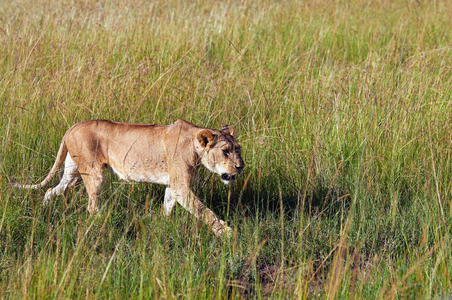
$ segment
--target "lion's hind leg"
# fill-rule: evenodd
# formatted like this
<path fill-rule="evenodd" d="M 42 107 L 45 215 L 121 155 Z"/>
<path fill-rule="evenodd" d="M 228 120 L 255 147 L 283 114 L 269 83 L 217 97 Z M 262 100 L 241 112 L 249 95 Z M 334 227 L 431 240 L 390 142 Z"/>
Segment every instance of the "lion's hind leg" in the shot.
<path fill-rule="evenodd" d="M 80 177 L 76 163 L 72 159 L 69 153 L 67 153 L 65 160 L 63 174 L 60 181 L 58 185 L 52 188 L 49 188 L 46 193 L 43 201 L 43 205 L 47 205 L 50 200 L 59 195 L 65 193 L 69 189 L 76 185 Z"/>
<path fill-rule="evenodd" d="M 88 200 L 88 210 L 90 215 L 94 215 L 99 212 L 98 201 L 98 195 L 103 183 L 104 179 L 104 166 L 99 164 L 88 164 L 85 166 L 80 166 L 80 173 L 87 191 L 89 199 Z"/>

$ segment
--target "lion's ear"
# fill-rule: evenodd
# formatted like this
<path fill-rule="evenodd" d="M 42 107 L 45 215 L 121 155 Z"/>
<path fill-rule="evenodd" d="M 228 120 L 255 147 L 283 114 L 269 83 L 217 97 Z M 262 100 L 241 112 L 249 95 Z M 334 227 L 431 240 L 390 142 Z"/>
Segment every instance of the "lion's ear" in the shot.
<path fill-rule="evenodd" d="M 197 138 L 202 147 L 208 150 L 215 144 L 216 139 L 216 135 L 215 135 L 209 130 L 205 129 L 203 130 L 202 130 L 198 133 Z"/>
<path fill-rule="evenodd" d="M 234 136 L 234 128 L 232 126 L 226 125 L 221 129 L 221 131 L 222 133 L 228 135 Z"/>

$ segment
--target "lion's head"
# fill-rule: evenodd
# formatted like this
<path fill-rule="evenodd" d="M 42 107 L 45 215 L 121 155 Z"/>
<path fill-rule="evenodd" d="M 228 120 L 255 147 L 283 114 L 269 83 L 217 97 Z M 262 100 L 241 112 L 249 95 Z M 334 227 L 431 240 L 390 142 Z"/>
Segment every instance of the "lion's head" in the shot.
<path fill-rule="evenodd" d="M 233 128 L 229 126 L 226 126 L 219 130 L 202 129 L 198 134 L 197 139 L 199 143 L 201 163 L 209 170 L 221 176 L 223 183 L 228 184 L 235 180 L 236 175 L 243 171 L 244 163 L 241 157 L 241 148 L 234 137 L 234 132 Z"/>

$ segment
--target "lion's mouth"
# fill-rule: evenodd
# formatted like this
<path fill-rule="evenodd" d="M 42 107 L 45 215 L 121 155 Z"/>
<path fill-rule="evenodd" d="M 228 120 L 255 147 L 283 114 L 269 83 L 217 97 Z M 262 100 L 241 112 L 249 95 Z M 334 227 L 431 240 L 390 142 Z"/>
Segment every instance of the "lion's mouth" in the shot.
<path fill-rule="evenodd" d="M 235 180 L 236 175 L 230 175 L 226 173 L 222 173 L 224 174 L 221 174 L 221 179 L 227 182 Z"/>

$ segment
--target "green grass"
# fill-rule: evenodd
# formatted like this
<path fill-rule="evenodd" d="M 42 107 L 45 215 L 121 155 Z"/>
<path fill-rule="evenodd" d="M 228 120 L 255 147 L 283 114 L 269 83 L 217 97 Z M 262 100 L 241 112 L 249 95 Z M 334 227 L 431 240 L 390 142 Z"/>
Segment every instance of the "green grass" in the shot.
<path fill-rule="evenodd" d="M 452 205 L 452 18 L 451 1 L 260 1 L 42 1 L 1 1 L 0 5 L 0 298 L 303 298 L 424 298 L 447 297 L 452 294 L 452 254 L 451 249 Z M 86 211 L 87 197 L 83 187 L 76 188 L 66 197 L 58 197 L 47 207 L 40 206 L 44 192 L 14 190 L 7 185 L 10 179 L 32 183 L 41 181 L 49 171 L 64 133 L 75 121 L 100 118 L 134 122 L 171 123 L 179 117 L 213 129 L 231 123 L 238 130 L 246 167 L 237 184 L 229 189 L 205 170 L 195 188 L 197 194 L 235 229 L 231 240 L 220 240 L 179 206 L 168 220 L 162 215 L 163 187 L 155 185 L 124 184 L 111 174 L 101 195 L 102 214 L 91 218 Z"/>

